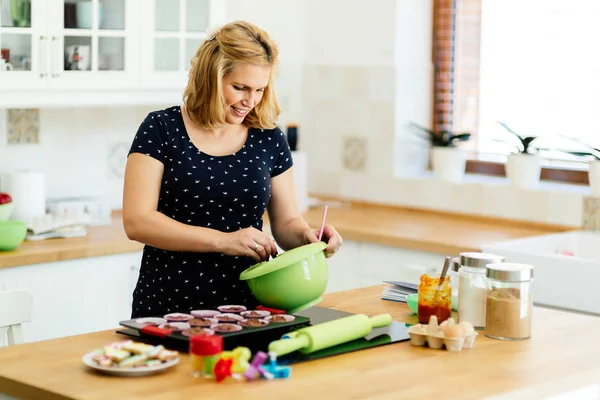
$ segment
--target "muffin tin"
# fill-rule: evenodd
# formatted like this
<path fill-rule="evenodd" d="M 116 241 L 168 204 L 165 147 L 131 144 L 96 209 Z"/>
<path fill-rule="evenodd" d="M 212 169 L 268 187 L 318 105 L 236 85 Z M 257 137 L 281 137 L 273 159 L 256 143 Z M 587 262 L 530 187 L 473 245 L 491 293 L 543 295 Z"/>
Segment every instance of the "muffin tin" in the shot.
<path fill-rule="evenodd" d="M 138 341 L 144 338 L 166 344 L 170 343 L 172 347 L 185 349 L 189 342 L 189 336 L 192 334 L 223 335 L 226 349 L 228 344 L 245 345 L 250 341 L 257 342 L 266 342 L 279 339 L 285 334 L 310 324 L 310 319 L 302 316 L 272 313 L 268 311 L 249 309 L 241 305 L 225 305 L 214 309 L 193 310 L 176 312 L 163 315 L 155 315 L 120 322 L 120 325 L 130 329 L 118 332 L 126 335 L 138 337 Z M 171 332 L 162 330 L 171 328 Z"/>
<path fill-rule="evenodd" d="M 428 326 L 419 324 L 411 326 L 408 330 L 410 338 L 410 343 L 414 346 L 427 346 L 432 349 L 445 349 L 452 352 L 460 352 L 464 348 L 468 349 L 473 347 L 477 333 L 469 322 L 465 321 L 458 324 L 451 318 L 438 325 L 437 316 L 431 316 Z"/>

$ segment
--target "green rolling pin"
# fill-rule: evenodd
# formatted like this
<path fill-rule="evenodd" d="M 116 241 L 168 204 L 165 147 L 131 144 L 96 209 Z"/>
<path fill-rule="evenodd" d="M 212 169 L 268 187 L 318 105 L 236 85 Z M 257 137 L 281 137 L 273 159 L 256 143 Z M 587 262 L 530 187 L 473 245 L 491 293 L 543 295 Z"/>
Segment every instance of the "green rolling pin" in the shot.
<path fill-rule="evenodd" d="M 290 339 L 282 339 L 269 343 L 269 351 L 275 352 L 278 356 L 282 356 L 298 350 L 302 353 L 306 354 L 361 338 L 369 334 L 373 329 L 387 326 L 391 324 L 392 320 L 391 315 L 387 314 L 383 314 L 372 317 L 362 314 L 359 314 L 347 317 L 300 329 L 293 332 Z"/>

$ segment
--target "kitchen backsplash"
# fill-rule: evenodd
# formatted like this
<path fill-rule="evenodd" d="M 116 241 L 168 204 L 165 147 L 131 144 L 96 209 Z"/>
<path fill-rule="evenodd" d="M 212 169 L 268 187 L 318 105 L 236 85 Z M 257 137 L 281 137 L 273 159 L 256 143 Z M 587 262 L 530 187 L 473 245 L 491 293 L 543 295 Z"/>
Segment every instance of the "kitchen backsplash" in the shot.
<path fill-rule="evenodd" d="M 7 111 L 7 144 L 34 144 L 39 143 L 40 121 L 40 114 L 39 109 L 11 109 Z"/>

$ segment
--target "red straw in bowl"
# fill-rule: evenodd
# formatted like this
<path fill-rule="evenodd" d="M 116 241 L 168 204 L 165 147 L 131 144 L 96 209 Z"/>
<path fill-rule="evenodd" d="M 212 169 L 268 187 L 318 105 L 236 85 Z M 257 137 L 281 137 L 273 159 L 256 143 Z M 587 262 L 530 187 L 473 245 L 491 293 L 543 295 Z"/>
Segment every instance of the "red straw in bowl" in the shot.
<path fill-rule="evenodd" d="M 322 222 L 319 233 L 318 238 L 319 241 L 321 241 L 322 236 L 324 229 L 325 222 L 328 208 L 327 204 L 324 209 L 323 218 L 322 217 Z"/>

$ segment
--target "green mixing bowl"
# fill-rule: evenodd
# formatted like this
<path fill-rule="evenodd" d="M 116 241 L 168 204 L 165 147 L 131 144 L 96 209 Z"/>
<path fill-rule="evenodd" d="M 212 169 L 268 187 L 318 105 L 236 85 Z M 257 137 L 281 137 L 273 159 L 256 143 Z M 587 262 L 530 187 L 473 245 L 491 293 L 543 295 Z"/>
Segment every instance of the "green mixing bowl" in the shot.
<path fill-rule="evenodd" d="M 410 295 L 406 296 L 406 301 L 410 309 L 416 314 L 418 310 L 418 294 L 408 294 Z"/>
<path fill-rule="evenodd" d="M 27 230 L 27 226 L 25 222 L 19 221 L 8 220 L 6 221 L 0 221 L 0 251 L 9 251 L 14 249 L 20 245 L 24 240 L 26 236 Z"/>
<path fill-rule="evenodd" d="M 291 314 L 311 307 L 321 302 L 328 280 L 328 267 L 324 251 L 327 245 L 323 242 L 318 242 L 299 247 L 285 252 L 271 260 L 257 264 L 242 272 L 239 279 L 246 281 L 254 296 L 262 306 L 283 310 Z"/>
<path fill-rule="evenodd" d="M 4 204 L 0 205 L 0 221 L 4 221 L 9 219 L 12 213 L 14 206 L 14 202 Z"/>

